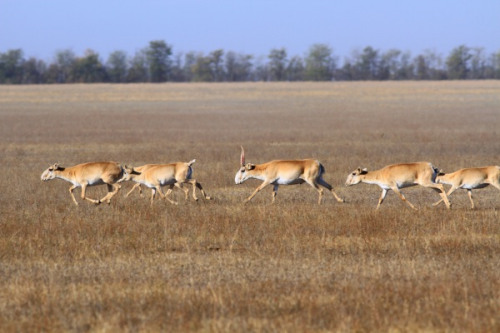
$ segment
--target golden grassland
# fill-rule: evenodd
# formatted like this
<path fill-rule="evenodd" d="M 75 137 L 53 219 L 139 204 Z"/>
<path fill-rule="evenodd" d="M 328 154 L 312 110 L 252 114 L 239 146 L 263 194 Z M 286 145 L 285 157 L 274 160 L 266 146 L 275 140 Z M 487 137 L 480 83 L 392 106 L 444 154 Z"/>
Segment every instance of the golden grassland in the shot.
<path fill-rule="evenodd" d="M 207 332 L 262 331 L 500 331 L 500 193 L 492 187 L 474 191 L 477 210 L 471 210 L 464 190 L 451 195 L 452 211 L 430 205 L 440 197 L 430 189 L 418 188 L 404 189 L 405 196 L 420 209 L 414 213 L 391 192 L 379 211 L 374 210 L 381 190 L 373 185 L 343 186 L 348 173 L 359 166 L 376 169 L 395 162 L 428 161 L 447 172 L 466 167 L 500 164 L 500 81 L 459 82 L 263 83 L 0 86 L 0 330 L 7 331 L 196 331 Z M 91 161 L 113 160 L 132 165 L 188 161 L 195 157 L 194 174 L 214 200 L 184 201 L 181 191 L 174 191 L 178 207 L 157 199 L 151 208 L 147 199 L 136 194 L 123 198 L 133 184 L 125 184 L 109 206 L 84 202 L 75 207 L 68 193 L 69 183 L 57 180 L 42 184 L 39 174 L 55 161 L 65 166 Z M 347 202 L 339 205 L 328 192 L 318 207 L 316 192 L 307 185 L 281 186 L 275 204 L 271 206 L 271 188 L 262 191 L 248 204 L 241 203 L 261 182 L 253 181 L 234 186 L 234 176 L 239 165 L 240 144 L 246 148 L 248 162 L 257 163 L 283 158 L 318 158 L 328 171 L 324 177 Z M 105 186 L 89 188 L 91 198 L 104 195 Z"/>

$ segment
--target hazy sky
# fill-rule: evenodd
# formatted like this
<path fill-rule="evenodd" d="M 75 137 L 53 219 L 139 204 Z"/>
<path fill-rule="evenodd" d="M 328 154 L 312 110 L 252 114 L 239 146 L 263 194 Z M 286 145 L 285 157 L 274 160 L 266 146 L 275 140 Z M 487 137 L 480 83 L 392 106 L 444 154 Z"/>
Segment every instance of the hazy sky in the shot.
<path fill-rule="evenodd" d="M 430 49 L 445 56 L 455 47 L 464 44 L 470 47 L 484 47 L 487 54 L 500 51 L 500 0 L 418 0 L 414 1 L 398 0 L 304 0 L 204 0 L 86 0 L 82 1 L 60 0 L 0 0 L 0 52 L 21 47 L 26 58 L 33 56 L 51 62 L 57 51 L 70 49 L 78 56 L 83 55 L 85 50 L 91 48 L 105 61 L 111 51 L 122 50 L 131 56 L 154 40 L 163 40 L 173 47 L 174 54 L 195 51 L 207 53 L 220 48 L 226 50 L 266 57 L 271 49 L 285 47 L 290 57 L 296 55 L 303 56 L 312 44 L 321 43 L 329 45 L 333 50 L 334 55 L 341 59 L 367 46 L 383 51 L 393 48 L 411 52 L 413 56 Z"/>

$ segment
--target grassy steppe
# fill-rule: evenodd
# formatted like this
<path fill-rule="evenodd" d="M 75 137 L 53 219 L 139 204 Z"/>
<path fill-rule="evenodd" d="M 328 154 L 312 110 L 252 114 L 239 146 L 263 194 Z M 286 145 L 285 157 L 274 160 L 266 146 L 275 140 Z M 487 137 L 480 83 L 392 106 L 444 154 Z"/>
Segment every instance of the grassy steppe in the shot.
<path fill-rule="evenodd" d="M 0 274 L 0 329 L 4 331 L 296 331 L 500 331 L 500 193 L 492 187 L 473 192 L 477 208 L 472 212 L 465 191 L 458 191 L 451 196 L 452 210 L 430 206 L 440 197 L 428 188 L 403 189 L 403 194 L 420 209 L 414 213 L 391 192 L 379 211 L 374 211 L 381 189 L 366 184 L 347 188 L 343 185 L 348 173 L 359 166 L 376 169 L 395 162 L 428 161 L 448 172 L 470 166 L 500 165 L 500 81 L 477 81 L 473 82 L 277 83 L 0 86 Z M 69 183 L 59 180 L 42 183 L 39 174 L 54 162 L 67 166 L 89 161 L 113 160 L 133 165 L 193 160 L 195 176 L 215 201 L 185 202 L 182 193 L 174 191 L 179 207 L 157 200 L 153 207 L 136 193 L 125 199 L 124 195 L 133 184 L 125 184 L 109 206 L 82 202 L 77 208 L 68 194 Z M 261 182 L 251 181 L 235 186 L 234 177 L 239 165 L 240 144 L 245 146 L 248 162 L 259 163 L 278 158 L 318 158 L 326 168 L 325 178 L 347 202 L 339 205 L 328 192 L 318 207 L 316 192 L 307 185 L 281 186 L 275 204 L 271 206 L 271 188 L 262 191 L 247 205 L 241 203 Z M 103 196 L 105 186 L 87 189 L 91 197 Z"/>

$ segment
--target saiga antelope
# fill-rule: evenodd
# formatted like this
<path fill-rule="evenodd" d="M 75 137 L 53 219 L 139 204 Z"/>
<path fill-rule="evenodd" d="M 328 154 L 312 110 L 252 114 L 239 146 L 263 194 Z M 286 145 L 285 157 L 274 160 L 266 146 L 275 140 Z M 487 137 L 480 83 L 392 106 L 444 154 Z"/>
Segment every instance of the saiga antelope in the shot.
<path fill-rule="evenodd" d="M 65 180 L 73 184 L 69 190 L 71 196 L 74 203 L 78 205 L 73 193 L 73 190 L 78 187 L 81 187 L 81 196 L 82 200 L 87 200 L 95 204 L 99 204 L 105 201 L 109 204 L 111 199 L 118 191 L 121 187 L 117 183 L 121 178 L 129 172 L 132 172 L 133 168 L 124 167 L 115 162 L 89 162 L 65 168 L 56 163 L 52 165 L 42 173 L 41 180 L 46 181 L 58 178 Z M 98 200 L 92 199 L 86 196 L 86 188 L 89 186 L 102 185 L 107 184 L 108 192 L 102 199 Z"/>
<path fill-rule="evenodd" d="M 200 183 L 199 183 L 194 179 L 192 179 L 192 169 L 191 165 L 196 161 L 194 159 L 187 163 L 183 162 L 153 165 L 145 169 L 140 173 L 129 173 L 120 181 L 132 181 L 146 186 L 152 189 L 151 204 L 152 206 L 157 191 L 161 197 L 173 204 L 178 204 L 169 198 L 171 192 L 174 185 L 182 189 L 182 183 L 189 183 L 193 185 L 193 197 L 195 201 L 199 200 L 196 196 L 195 189 L 198 188 L 206 200 L 212 200 L 204 191 Z M 166 194 L 163 193 L 161 187 L 167 185 L 171 185 Z"/>
<path fill-rule="evenodd" d="M 454 172 L 446 174 L 440 172 L 436 178 L 436 183 L 452 185 L 447 194 L 449 196 L 456 190 L 460 188 L 466 189 L 471 203 L 471 208 L 474 209 L 475 207 L 472 197 L 472 189 L 478 189 L 486 187 L 490 185 L 500 190 L 500 166 L 486 166 L 488 167 L 467 168 L 461 169 Z M 433 204 L 435 206 L 442 202 L 442 199 Z"/>
<path fill-rule="evenodd" d="M 436 184 L 435 181 L 438 171 L 430 162 L 418 162 L 416 163 L 398 164 L 390 165 L 378 170 L 372 171 L 365 169 L 358 168 L 348 175 L 346 182 L 346 186 L 356 185 L 361 182 L 369 184 L 376 184 L 382 188 L 382 193 L 379 199 L 376 209 L 379 209 L 388 191 L 393 190 L 405 202 L 412 208 L 416 210 L 415 206 L 406 199 L 399 189 L 412 186 L 419 185 L 430 188 L 438 192 L 444 201 L 448 209 L 451 207 L 442 184 Z"/>
<path fill-rule="evenodd" d="M 249 179 L 258 179 L 264 181 L 244 202 L 250 201 L 257 193 L 270 184 L 273 185 L 272 202 L 273 204 L 277 193 L 279 185 L 290 185 L 307 183 L 317 190 L 319 194 L 318 204 L 321 204 L 321 200 L 323 195 L 323 189 L 318 186 L 320 185 L 328 189 L 334 196 L 338 202 L 345 202 L 334 191 L 332 186 L 325 181 L 322 177 L 325 171 L 323 165 L 317 160 L 312 159 L 296 160 L 275 160 L 261 164 L 257 164 L 245 163 L 245 155 L 243 147 L 241 147 L 240 168 L 237 172 L 235 178 L 235 183 L 240 184 Z"/>
<path fill-rule="evenodd" d="M 155 166 L 157 166 L 160 164 L 145 164 L 147 165 L 137 166 L 139 167 L 134 167 L 134 170 L 139 174 L 148 169 Z M 139 189 L 140 196 L 142 197 L 142 187 L 140 182 L 137 182 L 125 196 L 126 197 L 128 197 L 135 189 Z M 185 199 L 187 200 L 188 199 L 188 195 L 189 189 L 185 188 L 183 188 L 181 184 L 177 183 L 173 184 L 171 184 L 169 188 L 172 189 L 174 185 L 183 190 L 185 194 Z M 124 178 L 122 181 L 125 180 Z"/>

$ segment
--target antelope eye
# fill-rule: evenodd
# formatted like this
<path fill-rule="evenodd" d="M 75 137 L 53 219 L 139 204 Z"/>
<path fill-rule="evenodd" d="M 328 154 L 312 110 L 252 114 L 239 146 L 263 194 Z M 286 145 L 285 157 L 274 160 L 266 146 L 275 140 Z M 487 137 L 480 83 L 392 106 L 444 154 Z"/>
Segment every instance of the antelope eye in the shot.
<path fill-rule="evenodd" d="M 354 176 L 357 174 L 354 172 L 351 174 Z"/>

